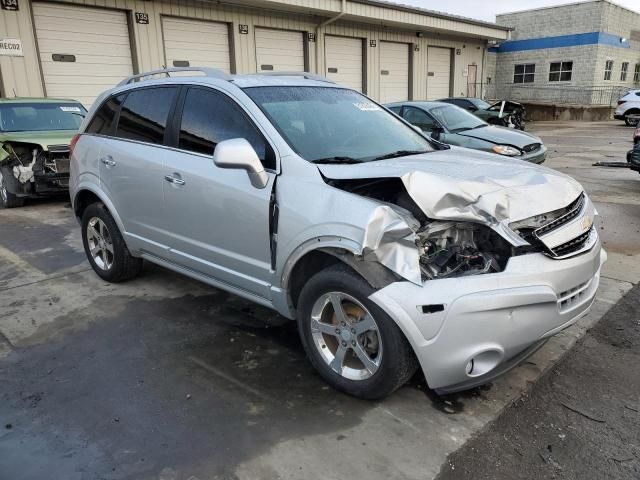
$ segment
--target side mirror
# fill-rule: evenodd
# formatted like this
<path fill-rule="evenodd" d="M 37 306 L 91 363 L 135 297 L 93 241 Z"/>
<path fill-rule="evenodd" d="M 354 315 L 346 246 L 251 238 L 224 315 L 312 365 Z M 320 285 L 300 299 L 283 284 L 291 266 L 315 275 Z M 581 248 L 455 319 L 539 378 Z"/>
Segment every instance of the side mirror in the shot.
<path fill-rule="evenodd" d="M 260 189 L 265 188 L 268 183 L 268 176 L 254 149 L 246 139 L 242 138 L 236 138 L 223 141 L 217 144 L 213 156 L 213 160 L 216 166 L 227 169 L 242 169 L 246 171 L 253 186 Z"/>
<path fill-rule="evenodd" d="M 441 134 L 444 133 L 444 129 L 440 126 L 434 126 L 434 127 L 431 133 L 431 137 L 434 139 L 439 140 Z"/>
<path fill-rule="evenodd" d="M 466 109 L 469 109 L 467 110 L 471 112 L 475 112 L 479 109 L 478 108 L 474 106 L 470 106 Z"/>

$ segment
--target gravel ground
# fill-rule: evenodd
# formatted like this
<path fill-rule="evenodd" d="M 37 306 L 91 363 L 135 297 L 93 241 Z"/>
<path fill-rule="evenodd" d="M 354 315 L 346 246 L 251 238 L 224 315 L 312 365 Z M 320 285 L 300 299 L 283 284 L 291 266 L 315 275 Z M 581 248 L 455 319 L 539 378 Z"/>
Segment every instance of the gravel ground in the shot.
<path fill-rule="evenodd" d="M 438 477 L 439 480 L 482 479 L 640 479 L 640 320 L 640 284 L 637 284 L 576 346 L 557 366 L 553 368 L 525 395 L 509 408 L 491 425 L 449 458 Z"/>

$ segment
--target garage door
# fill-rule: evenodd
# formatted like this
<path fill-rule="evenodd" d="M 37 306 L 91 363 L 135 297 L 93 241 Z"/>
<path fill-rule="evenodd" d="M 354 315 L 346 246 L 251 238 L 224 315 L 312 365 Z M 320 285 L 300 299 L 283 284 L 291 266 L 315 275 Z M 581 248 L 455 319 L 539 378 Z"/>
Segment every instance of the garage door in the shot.
<path fill-rule="evenodd" d="M 326 77 L 340 84 L 359 91 L 363 90 L 363 40 L 359 38 L 350 38 L 334 36 L 325 36 Z"/>
<path fill-rule="evenodd" d="M 380 102 L 384 103 L 398 101 L 406 101 L 409 97 L 409 44 L 386 42 L 380 42 Z"/>
<path fill-rule="evenodd" d="M 49 97 L 56 97 L 77 99 L 88 108 L 101 92 L 112 87 L 125 77 L 133 73 L 128 26 L 125 13 L 118 11 L 57 4 L 33 3 L 33 15 L 46 92 Z"/>
<path fill-rule="evenodd" d="M 167 67 L 194 66 L 220 68 L 230 73 L 231 69 L 228 25 L 224 23 L 210 22 L 195 20 L 180 19 L 165 17 L 162 22 L 165 57 Z"/>
<path fill-rule="evenodd" d="M 255 32 L 257 72 L 270 71 L 305 71 L 303 32 L 279 30 L 262 28 L 256 28 Z"/>
<path fill-rule="evenodd" d="M 428 47 L 427 68 L 427 99 L 430 100 L 445 98 L 450 96 L 451 76 L 451 49 L 435 47 Z"/>

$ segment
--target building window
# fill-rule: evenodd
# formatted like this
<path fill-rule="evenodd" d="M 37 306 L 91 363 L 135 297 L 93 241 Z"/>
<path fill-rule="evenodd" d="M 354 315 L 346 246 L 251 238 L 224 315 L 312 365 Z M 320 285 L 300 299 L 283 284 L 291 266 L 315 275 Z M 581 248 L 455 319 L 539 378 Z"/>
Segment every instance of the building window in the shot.
<path fill-rule="evenodd" d="M 612 73 L 613 67 L 613 60 L 607 60 L 605 66 L 604 80 L 607 81 L 611 80 Z"/>
<path fill-rule="evenodd" d="M 572 73 L 573 61 L 566 61 L 564 62 L 554 62 L 550 64 L 549 81 L 552 82 L 556 82 L 560 81 L 563 82 L 567 81 L 571 81 Z"/>
<path fill-rule="evenodd" d="M 535 64 L 519 64 L 515 65 L 514 72 L 514 76 L 513 83 L 533 83 L 535 78 Z"/>
<path fill-rule="evenodd" d="M 633 80 L 635 83 L 639 83 L 640 81 L 640 64 L 636 64 L 635 67 Z"/>
<path fill-rule="evenodd" d="M 620 79 L 621 82 L 626 82 L 629 63 L 627 62 L 623 62 L 621 66 L 621 70 Z"/>

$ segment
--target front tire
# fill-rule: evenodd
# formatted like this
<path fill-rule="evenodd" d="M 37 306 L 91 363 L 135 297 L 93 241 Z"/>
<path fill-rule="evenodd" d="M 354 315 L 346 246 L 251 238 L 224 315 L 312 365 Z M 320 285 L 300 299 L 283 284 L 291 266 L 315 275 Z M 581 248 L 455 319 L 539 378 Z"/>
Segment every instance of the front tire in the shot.
<path fill-rule="evenodd" d="M 139 258 L 133 257 L 130 253 L 119 230 L 115 221 L 106 207 L 101 203 L 95 203 L 88 206 L 85 210 L 82 217 L 82 236 L 85 252 L 89 261 L 96 274 L 108 282 L 117 283 L 134 278 L 141 273 L 143 261 Z"/>
<path fill-rule="evenodd" d="M 15 195 L 8 191 L 5 183 L 3 175 L 0 169 L 0 208 L 13 208 L 22 207 L 24 204 L 24 198 Z"/>
<path fill-rule="evenodd" d="M 410 345 L 402 332 L 393 320 L 368 297 L 376 291 L 361 277 L 341 263 L 316 273 L 303 287 L 298 302 L 298 326 L 302 342 L 310 362 L 328 384 L 336 389 L 362 399 L 379 399 L 387 396 L 407 382 L 415 372 L 418 365 Z"/>

